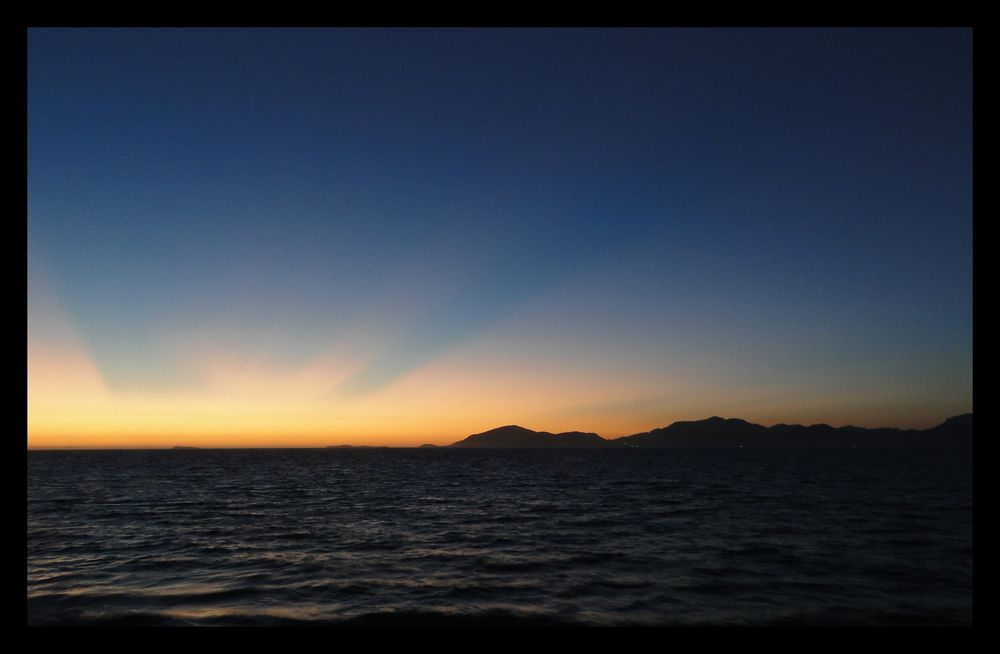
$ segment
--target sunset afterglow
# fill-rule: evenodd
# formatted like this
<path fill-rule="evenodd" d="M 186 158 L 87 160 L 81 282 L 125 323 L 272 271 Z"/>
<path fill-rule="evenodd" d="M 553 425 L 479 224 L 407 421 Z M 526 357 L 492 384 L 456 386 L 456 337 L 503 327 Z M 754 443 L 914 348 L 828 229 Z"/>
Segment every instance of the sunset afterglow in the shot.
<path fill-rule="evenodd" d="M 961 30 L 833 31 L 565 30 L 38 30 L 28 38 L 28 448 L 283 447 L 446 444 L 502 424 L 552 431 L 593 431 L 610 438 L 715 415 L 759 422 L 927 428 L 972 409 L 971 40 Z"/>

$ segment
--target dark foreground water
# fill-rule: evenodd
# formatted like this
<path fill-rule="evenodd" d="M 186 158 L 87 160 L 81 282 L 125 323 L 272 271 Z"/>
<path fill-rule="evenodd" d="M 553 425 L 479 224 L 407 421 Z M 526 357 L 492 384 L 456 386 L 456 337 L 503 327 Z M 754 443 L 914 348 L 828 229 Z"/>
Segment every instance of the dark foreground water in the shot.
<path fill-rule="evenodd" d="M 972 620 L 972 453 L 957 451 L 669 451 L 665 450 L 567 451 L 379 450 L 215 450 L 27 453 L 27 624 L 106 624 L 148 625 L 448 624 L 727 625 L 740 624 L 970 624 Z"/>

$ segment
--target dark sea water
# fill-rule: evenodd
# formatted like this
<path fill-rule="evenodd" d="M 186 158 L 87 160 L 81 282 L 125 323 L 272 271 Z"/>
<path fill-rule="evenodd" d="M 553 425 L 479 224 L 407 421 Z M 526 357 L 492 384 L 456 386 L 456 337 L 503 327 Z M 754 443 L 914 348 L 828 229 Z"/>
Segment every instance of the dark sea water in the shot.
<path fill-rule="evenodd" d="M 27 457 L 27 622 L 31 625 L 297 625 L 301 624 L 442 625 L 956 625 L 972 623 L 973 554 L 972 455 L 968 451 L 812 450 L 352 450 L 225 450 L 28 452 Z"/>

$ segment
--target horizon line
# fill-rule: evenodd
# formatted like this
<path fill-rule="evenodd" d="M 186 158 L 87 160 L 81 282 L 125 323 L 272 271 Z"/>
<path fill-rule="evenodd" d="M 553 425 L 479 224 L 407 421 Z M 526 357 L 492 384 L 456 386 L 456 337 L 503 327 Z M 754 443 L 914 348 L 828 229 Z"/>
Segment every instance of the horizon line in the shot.
<path fill-rule="evenodd" d="M 860 427 L 852 423 L 836 426 L 823 422 L 809 424 L 778 422 L 768 425 L 757 423 L 741 418 L 725 418 L 716 414 L 705 418 L 689 420 L 675 420 L 669 424 L 661 427 L 653 427 L 647 430 L 608 438 L 597 433 L 574 430 L 566 432 L 549 432 L 545 430 L 534 430 L 515 423 L 506 424 L 458 437 L 459 441 L 451 441 L 444 443 L 426 441 L 420 444 L 364 444 L 340 443 L 309 445 L 206 445 L 191 446 L 183 444 L 184 435 L 178 438 L 179 442 L 169 445 L 81 446 L 26 446 L 26 451 L 106 451 L 143 450 L 156 451 L 182 449 L 226 450 L 291 449 L 424 449 L 448 447 L 469 437 L 508 427 L 516 427 L 538 433 L 547 433 L 555 435 L 563 433 L 580 433 L 593 434 L 606 441 L 611 442 L 660 429 L 665 429 L 679 423 L 701 422 L 714 419 L 729 420 L 737 420 L 764 427 L 769 429 L 781 425 L 788 426 L 813 427 L 824 426 L 836 429 L 853 428 L 867 430 L 891 429 L 901 431 L 924 431 L 935 428 L 954 418 L 973 415 L 973 410 L 946 417 L 928 428 L 877 427 Z"/>

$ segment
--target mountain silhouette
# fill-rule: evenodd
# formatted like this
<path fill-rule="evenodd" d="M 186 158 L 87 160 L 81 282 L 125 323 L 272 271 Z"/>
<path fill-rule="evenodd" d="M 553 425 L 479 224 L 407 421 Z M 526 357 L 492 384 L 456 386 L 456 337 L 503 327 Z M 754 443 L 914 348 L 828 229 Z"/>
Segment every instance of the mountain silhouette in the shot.
<path fill-rule="evenodd" d="M 806 426 L 782 424 L 767 427 L 744 420 L 715 417 L 697 421 L 678 421 L 666 427 L 609 440 L 592 433 L 570 432 L 556 434 L 535 431 L 516 425 L 508 425 L 470 436 L 449 446 L 468 448 L 559 448 L 630 447 L 653 448 L 926 448 L 971 448 L 973 441 L 973 419 L 971 413 L 950 418 L 939 425 L 925 430 L 886 428 L 866 428 L 851 426 L 837 428 L 824 424 Z"/>
<path fill-rule="evenodd" d="M 767 430 L 765 427 L 739 419 L 725 419 L 718 417 L 712 417 L 701 421 L 679 421 L 665 427 L 617 439 L 611 442 L 642 447 L 737 447 L 760 438 Z"/>
<path fill-rule="evenodd" d="M 488 448 L 579 448 L 602 447 L 608 446 L 610 442 L 593 433 L 569 432 L 554 434 L 547 432 L 538 432 L 516 425 L 508 425 L 470 436 L 463 440 L 453 444 L 449 447 Z"/>

